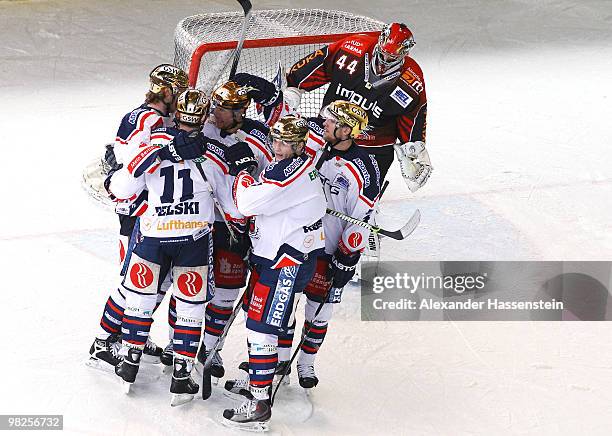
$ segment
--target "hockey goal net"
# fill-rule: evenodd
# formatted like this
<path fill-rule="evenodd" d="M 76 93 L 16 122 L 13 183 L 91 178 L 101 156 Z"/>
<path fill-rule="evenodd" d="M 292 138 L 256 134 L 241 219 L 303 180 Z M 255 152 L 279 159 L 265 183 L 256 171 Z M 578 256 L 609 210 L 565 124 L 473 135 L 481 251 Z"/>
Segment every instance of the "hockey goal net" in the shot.
<path fill-rule="evenodd" d="M 264 10 L 252 11 L 237 71 L 250 73 L 272 80 L 276 77 L 280 62 L 283 80 L 287 69 L 300 59 L 324 45 L 356 33 L 367 33 L 378 34 L 385 23 L 371 18 L 340 11 L 313 9 L 284 9 L 282 10 Z M 189 75 L 190 85 L 209 93 L 228 79 L 234 53 L 242 27 L 244 16 L 241 12 L 201 13 L 188 17 L 180 21 L 175 30 L 175 65 L 187 71 Z M 318 112 L 327 86 L 305 94 L 300 105 L 300 112 L 305 116 L 315 116 Z M 252 104 L 247 115 L 257 118 Z"/>

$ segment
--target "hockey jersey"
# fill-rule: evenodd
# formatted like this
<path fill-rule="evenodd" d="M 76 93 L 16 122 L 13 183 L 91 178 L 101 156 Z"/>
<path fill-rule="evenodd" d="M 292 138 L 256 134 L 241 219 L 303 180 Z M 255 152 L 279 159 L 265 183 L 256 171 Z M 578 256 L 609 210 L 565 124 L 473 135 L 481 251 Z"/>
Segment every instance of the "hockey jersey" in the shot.
<path fill-rule="evenodd" d="M 380 194 L 380 173 L 377 162 L 373 155 L 369 154 L 366 149 L 352 145 L 344 151 L 332 149 L 327 156 L 322 156 L 325 143 L 322 138 L 323 118 L 308 118 L 308 125 L 310 130 L 306 147 L 307 153 L 315 157 L 315 161 L 319 167 L 319 175 L 323 184 L 328 208 L 338 211 L 362 221 L 368 222 L 373 212 L 375 204 Z M 370 231 L 360 226 L 346 222 L 330 215 L 326 215 L 322 218 L 325 235 L 325 252 L 332 255 L 340 245 L 344 252 L 353 252 L 362 251 L 366 246 Z M 322 163 L 318 160 L 322 158 L 326 159 Z"/>
<path fill-rule="evenodd" d="M 139 166 L 150 163 L 145 160 L 154 150 L 150 146 L 150 136 L 152 130 L 169 125 L 171 121 L 171 117 L 166 116 L 158 110 L 143 104 L 125 115 L 122 119 L 117 132 L 113 149 L 118 162 L 131 169 L 132 174 Z M 116 213 L 123 215 L 139 216 L 146 210 L 148 193 L 144 190 L 127 199 L 118 202 L 115 209 Z"/>
<path fill-rule="evenodd" d="M 253 177 L 244 172 L 239 174 L 234 183 L 234 197 L 238 210 L 246 216 L 254 216 L 249 232 L 253 247 L 253 257 L 255 262 L 268 265 L 274 269 L 300 263 L 299 256 L 322 252 L 325 238 L 321 220 L 326 211 L 326 202 L 319 178 L 311 157 L 304 154 L 295 158 L 272 162 L 261 174 L 257 183 Z"/>
<path fill-rule="evenodd" d="M 225 152 L 227 148 L 240 141 L 246 142 L 251 149 L 258 163 L 254 176 L 259 177 L 260 173 L 271 163 L 273 151 L 268 148 L 267 143 L 268 128 L 260 122 L 246 118 L 237 133 L 230 134 L 220 129 L 210 122 L 206 122 L 201 131 L 208 138 L 205 157 L 210 160 L 212 164 L 210 177 L 214 179 L 218 190 L 218 195 L 227 195 L 226 202 L 227 206 L 224 210 L 225 220 L 231 223 L 238 230 L 242 232 L 246 231 L 246 218 L 237 209 L 231 195 L 233 184 L 235 178 L 228 173 L 228 166 L 225 159 Z M 216 221 L 224 221 L 220 212 L 216 210 Z M 225 186 L 222 190 L 221 185 Z"/>
<path fill-rule="evenodd" d="M 174 128 L 158 128 L 151 133 L 150 146 L 155 148 L 149 167 L 143 167 L 137 176 L 130 172 L 129 168 L 125 167 L 113 175 L 110 185 L 110 191 L 119 198 L 126 198 L 143 189 L 148 190 L 148 207 L 141 217 L 140 229 L 143 236 L 159 238 L 169 242 L 181 242 L 198 238 L 209 232 L 215 217 L 214 204 L 211 194 L 211 188 L 224 208 L 232 206 L 231 193 L 223 190 L 228 189 L 225 184 L 218 186 L 213 176 L 215 172 L 214 163 L 207 161 L 199 163 L 193 160 L 176 163 L 169 161 L 160 161 L 157 157 L 159 149 L 168 145 L 181 130 Z"/>
<path fill-rule="evenodd" d="M 421 68 L 412 58 L 406 56 L 400 70 L 383 80 L 375 75 L 371 67 L 372 53 L 377 41 L 376 37 L 365 35 L 355 35 L 319 49 L 294 64 L 287 75 L 287 85 L 310 91 L 329 84 L 323 100 L 323 107 L 336 100 L 345 100 L 358 105 L 367 111 L 370 123 L 366 130 L 356 141 L 359 145 L 377 147 L 394 144 L 397 140 L 401 142 L 416 141 L 425 141 L 427 104 L 424 80 Z"/>

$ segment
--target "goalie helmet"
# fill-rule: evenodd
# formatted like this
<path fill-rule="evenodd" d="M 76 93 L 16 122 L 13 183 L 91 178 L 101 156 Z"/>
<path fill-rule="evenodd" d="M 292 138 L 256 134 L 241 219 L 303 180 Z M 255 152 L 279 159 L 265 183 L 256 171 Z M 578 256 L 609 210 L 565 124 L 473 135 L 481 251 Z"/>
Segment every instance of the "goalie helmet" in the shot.
<path fill-rule="evenodd" d="M 169 64 L 161 64 L 154 68 L 149 74 L 150 82 L 150 91 L 156 94 L 162 93 L 164 88 L 170 88 L 174 96 L 175 96 L 188 88 L 188 75 L 181 69 Z"/>
<path fill-rule="evenodd" d="M 398 69 L 402 62 L 404 57 L 409 54 L 410 49 L 415 45 L 413 34 L 404 23 L 392 23 L 385 26 L 380 33 L 378 41 L 373 52 L 372 66 L 375 74 L 382 75 L 392 72 Z"/>
<path fill-rule="evenodd" d="M 253 88 L 242 86 L 232 81 L 228 81 L 213 91 L 211 98 L 212 98 L 213 105 L 221 107 L 226 109 L 237 110 L 245 108 L 246 109 L 250 103 L 250 98 L 247 93 Z"/>
<path fill-rule="evenodd" d="M 336 100 L 325 107 L 322 114 L 324 118 L 335 120 L 339 126 L 346 126 L 351 129 L 350 138 L 354 138 L 360 135 L 363 130 L 368 126 L 368 116 L 366 111 L 358 105 L 341 100 Z"/>
<path fill-rule="evenodd" d="M 198 90 L 190 89 L 180 94 L 177 101 L 176 117 L 179 122 L 191 126 L 200 126 L 205 120 L 209 110 L 210 102 L 204 93 Z"/>

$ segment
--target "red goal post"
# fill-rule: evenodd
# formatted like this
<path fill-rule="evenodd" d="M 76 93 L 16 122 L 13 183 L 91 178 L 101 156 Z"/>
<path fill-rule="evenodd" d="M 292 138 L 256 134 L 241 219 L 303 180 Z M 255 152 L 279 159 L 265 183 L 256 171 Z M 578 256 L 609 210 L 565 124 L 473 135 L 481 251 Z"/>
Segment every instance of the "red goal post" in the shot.
<path fill-rule="evenodd" d="M 378 34 L 384 23 L 371 18 L 352 14 L 345 12 L 314 9 L 285 9 L 253 11 L 238 66 L 238 72 L 246 72 L 264 77 L 269 80 L 273 79 L 277 73 L 279 62 L 284 72 L 300 59 L 324 45 L 357 33 Z M 190 85 L 209 93 L 228 78 L 241 25 L 244 18 L 242 14 L 236 12 L 200 14 L 183 19 L 177 26 L 175 33 L 175 64 L 189 73 Z M 306 116 L 312 116 L 318 112 L 326 86 L 316 91 L 305 94 L 300 107 L 300 112 Z M 248 116 L 256 117 L 254 109 L 250 107 Z"/>

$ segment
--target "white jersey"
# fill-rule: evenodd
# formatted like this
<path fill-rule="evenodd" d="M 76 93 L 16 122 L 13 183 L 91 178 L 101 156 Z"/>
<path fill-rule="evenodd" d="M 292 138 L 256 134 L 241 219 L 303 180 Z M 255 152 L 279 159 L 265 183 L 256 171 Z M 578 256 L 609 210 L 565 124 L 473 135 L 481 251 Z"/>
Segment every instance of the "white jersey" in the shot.
<path fill-rule="evenodd" d="M 326 160 L 320 165 L 319 174 L 324 186 L 327 203 L 327 207 L 362 221 L 368 221 L 372 215 L 374 207 L 380 193 L 380 173 L 376 159 L 354 143 L 345 152 L 332 149 Z M 366 247 L 370 231 L 360 226 L 352 224 L 327 214 L 323 219 L 323 223 L 326 240 L 325 248 L 326 254 L 334 254 L 339 246 L 345 253 L 362 251 Z M 306 149 L 309 154 L 316 154 L 316 160 L 321 158 L 324 142 L 321 136 L 323 118 L 311 118 L 308 123 L 310 131 Z"/>
<path fill-rule="evenodd" d="M 272 159 L 271 151 L 267 149 L 265 139 L 267 135 L 267 128 L 257 121 L 246 119 L 241 128 L 235 134 L 226 134 L 210 122 L 205 122 L 201 132 L 208 138 L 206 151 L 205 155 L 210 165 L 211 172 L 209 177 L 214 180 L 215 184 L 218 188 L 216 192 L 218 196 L 223 196 L 223 204 L 228 205 L 223 207 L 225 214 L 225 220 L 231 223 L 240 231 L 246 231 L 246 218 L 238 210 L 232 198 L 232 188 L 235 177 L 230 175 L 228 171 L 228 166 L 225 159 L 225 152 L 227 148 L 240 141 L 246 142 L 253 152 L 258 164 L 254 174 L 256 178 L 268 166 Z M 216 211 L 216 221 L 224 221 L 219 211 Z"/>
<path fill-rule="evenodd" d="M 155 150 L 150 144 L 151 131 L 161 127 L 168 126 L 171 122 L 171 117 L 166 116 L 156 109 L 149 107 L 146 103 L 126 114 L 123 118 L 117 132 L 113 149 L 118 163 L 123 164 L 131 174 L 140 172 L 142 168 L 150 164 L 150 156 Z M 130 198 L 117 202 L 116 213 L 124 215 L 141 215 L 147 207 L 147 191 L 140 191 Z"/>
<path fill-rule="evenodd" d="M 321 220 L 326 211 L 326 203 L 322 188 L 312 158 L 303 155 L 298 157 L 271 163 L 262 173 L 257 183 L 251 176 L 241 173 L 236 179 L 234 185 L 234 196 L 238 210 L 246 216 L 254 216 L 255 218 L 251 225 L 250 232 L 254 256 L 273 262 L 272 269 L 295 263 L 295 255 L 307 254 L 324 247 L 324 237 Z"/>
<path fill-rule="evenodd" d="M 112 176 L 109 190 L 119 198 L 125 198 L 143 189 L 149 190 L 148 207 L 142 215 L 140 229 L 143 236 L 159 238 L 173 242 L 180 242 L 199 238 L 209 232 L 215 217 L 214 204 L 210 192 L 211 187 L 214 193 L 217 188 L 223 195 L 217 195 L 222 207 L 228 207 L 222 199 L 231 198 L 231 194 L 224 192 L 225 185 L 217 187 L 213 175 L 215 170 L 212 162 L 206 161 L 200 164 L 190 160 L 177 163 L 169 161 L 160 161 L 157 155 L 159 149 L 168 145 L 179 131 L 175 128 L 163 128 L 152 131 L 151 144 L 156 149 L 149 167 L 144 169 L 137 178 L 125 167 Z M 201 165 L 205 178 L 197 166 Z"/>
<path fill-rule="evenodd" d="M 267 146 L 267 137 L 269 130 L 266 126 L 258 121 L 246 118 L 237 132 L 228 134 L 227 132 L 221 130 L 208 120 L 202 128 L 202 133 L 207 137 L 215 140 L 229 146 L 241 141 L 248 144 L 257 160 L 258 164 L 254 177 L 257 178 L 273 159 L 273 151 Z"/>

